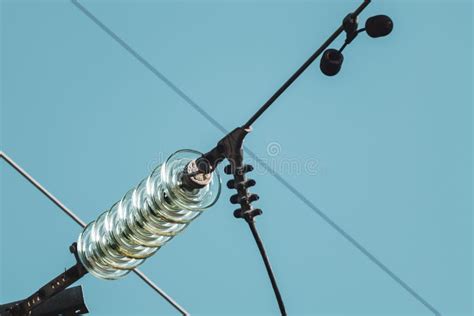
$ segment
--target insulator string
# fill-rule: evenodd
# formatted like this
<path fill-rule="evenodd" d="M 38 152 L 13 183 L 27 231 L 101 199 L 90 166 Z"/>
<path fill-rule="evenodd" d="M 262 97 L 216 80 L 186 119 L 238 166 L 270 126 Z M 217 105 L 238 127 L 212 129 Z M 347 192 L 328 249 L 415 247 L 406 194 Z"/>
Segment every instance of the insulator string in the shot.
<path fill-rule="evenodd" d="M 208 184 L 198 189 L 185 188 L 182 184 L 182 173 L 190 161 L 200 157 L 202 153 L 186 150 L 182 150 L 172 155 L 166 162 L 159 166 L 146 178 L 125 194 L 123 198 L 102 214 L 94 221 L 88 224 L 78 239 L 78 256 L 82 263 L 91 274 L 104 279 L 117 279 L 127 274 L 142 263 L 183 230 L 206 209 L 215 203 L 220 193 L 220 181 L 218 173 L 214 173 Z"/>

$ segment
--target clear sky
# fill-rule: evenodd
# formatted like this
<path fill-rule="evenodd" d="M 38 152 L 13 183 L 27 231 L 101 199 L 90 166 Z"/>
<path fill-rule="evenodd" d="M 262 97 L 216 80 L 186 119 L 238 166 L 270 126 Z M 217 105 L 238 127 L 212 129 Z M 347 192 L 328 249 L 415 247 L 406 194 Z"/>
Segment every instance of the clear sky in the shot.
<path fill-rule="evenodd" d="M 257 220 L 290 315 L 472 315 L 473 250 L 472 227 L 472 139 L 473 1 L 373 1 L 361 18 L 361 25 L 369 16 L 383 13 L 392 16 L 396 28 L 388 38 L 372 39 L 363 35 L 346 49 L 344 67 L 337 78 L 323 77 L 316 62 L 256 124 L 245 144 L 289 184 L 285 185 L 256 162 L 256 191 L 262 198 L 256 203 L 265 213 Z M 175 150 L 186 148 L 208 151 L 223 133 L 188 103 L 190 99 L 228 130 L 242 124 L 336 28 L 344 16 L 358 6 L 360 1 L 83 1 L 79 2 L 188 97 L 188 102 L 69 1 L 1 1 L 1 148 L 87 222 L 116 202 L 123 194 Z M 261 260 L 246 225 L 231 216 L 235 207 L 227 201 L 232 192 L 225 188 L 219 202 L 141 267 L 145 272 L 193 315 L 276 315 L 277 309 Z M 23 298 L 75 261 L 67 249 L 76 239 L 81 229 L 2 162 L 1 166 L 0 253 L 0 303 Z M 119 281 L 102 281 L 87 275 L 81 282 L 92 315 L 175 315 L 174 310 L 133 275 Z"/>

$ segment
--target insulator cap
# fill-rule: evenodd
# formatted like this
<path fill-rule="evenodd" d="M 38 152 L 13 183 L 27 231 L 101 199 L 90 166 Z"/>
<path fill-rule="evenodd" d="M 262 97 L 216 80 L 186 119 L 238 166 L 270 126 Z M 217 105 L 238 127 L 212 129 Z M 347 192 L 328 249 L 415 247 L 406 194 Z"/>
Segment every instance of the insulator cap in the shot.
<path fill-rule="evenodd" d="M 244 173 L 246 173 L 250 172 L 254 170 L 254 167 L 251 165 L 244 165 L 243 170 Z"/>
<path fill-rule="evenodd" d="M 233 204 L 239 204 L 241 199 L 240 198 L 238 194 L 234 194 L 236 195 L 232 195 L 230 198 L 230 202 Z"/>
<path fill-rule="evenodd" d="M 193 160 L 188 163 L 184 169 L 183 174 L 181 180 L 184 186 L 189 189 L 201 189 L 207 186 L 210 182 L 212 178 L 211 173 L 202 173 L 198 167 L 196 160 Z"/>
<path fill-rule="evenodd" d="M 324 52 L 320 62 L 320 68 L 323 73 L 328 76 L 333 76 L 337 74 L 341 69 L 344 58 L 341 52 L 335 49 L 329 49 Z"/>
<path fill-rule="evenodd" d="M 251 165 L 244 165 L 244 166 L 235 170 L 235 173 L 237 173 L 241 174 L 250 172 L 254 170 L 254 167 Z M 234 173 L 234 171 L 231 165 L 226 165 L 228 166 L 224 167 L 224 173 L 230 175 Z"/>
<path fill-rule="evenodd" d="M 263 214 L 263 211 L 260 209 L 253 209 L 251 212 L 252 217 L 258 216 Z"/>
<path fill-rule="evenodd" d="M 371 37 L 376 38 L 386 36 L 392 32 L 393 28 L 393 22 L 391 18 L 385 15 L 378 15 L 368 19 L 365 26 L 367 34 Z"/>
<path fill-rule="evenodd" d="M 235 188 L 240 189 L 240 188 L 245 189 L 255 186 L 256 182 L 256 181 L 252 179 L 249 179 L 242 182 L 239 182 Z"/>
<path fill-rule="evenodd" d="M 242 211 L 239 207 L 239 209 L 236 209 L 233 213 L 234 217 L 237 218 L 242 218 Z"/>
<path fill-rule="evenodd" d="M 230 189 L 232 189 L 236 188 L 235 185 L 235 181 L 232 179 L 227 182 L 227 187 Z"/>
<path fill-rule="evenodd" d="M 248 200 L 250 203 L 255 201 L 259 200 L 260 196 L 259 198 L 259 195 L 255 194 L 250 194 L 248 198 Z"/>

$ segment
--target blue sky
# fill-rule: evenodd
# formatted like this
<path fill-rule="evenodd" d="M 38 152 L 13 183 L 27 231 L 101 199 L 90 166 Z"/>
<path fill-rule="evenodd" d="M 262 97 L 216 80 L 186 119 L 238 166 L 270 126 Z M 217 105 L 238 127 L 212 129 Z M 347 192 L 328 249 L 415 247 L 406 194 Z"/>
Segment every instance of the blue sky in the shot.
<path fill-rule="evenodd" d="M 245 144 L 298 191 L 297 196 L 259 165 L 253 176 L 260 199 L 257 204 L 265 213 L 257 219 L 290 315 L 428 315 L 472 315 L 472 202 L 472 55 L 472 1 L 374 1 L 361 17 L 361 25 L 367 17 L 383 13 L 392 16 L 396 28 L 388 38 L 372 39 L 364 35 L 346 49 L 343 69 L 336 78 L 323 77 L 316 62 L 256 124 Z M 187 102 L 69 1 L 3 1 L 1 8 L 1 148 L 86 221 L 90 222 L 174 151 L 185 148 L 207 151 L 223 134 Z M 360 3 L 352 1 L 79 1 L 82 5 L 220 124 L 229 130 L 243 123 L 335 29 L 342 18 Z M 224 188 L 221 200 L 141 268 L 193 315 L 274 315 L 277 310 L 260 258 L 246 226 L 233 218 L 228 198 L 233 193 Z M 2 162 L 1 166 L 0 253 L 0 302 L 21 299 L 74 262 L 67 248 L 76 239 L 81 229 Z M 133 275 L 119 281 L 101 281 L 88 276 L 81 281 L 92 315 L 175 315 L 175 311 Z M 395 275 L 399 283 L 351 242 L 348 235 Z M 399 282 L 405 282 L 416 294 L 408 292 Z M 344 237 L 329 221 L 346 232 Z"/>

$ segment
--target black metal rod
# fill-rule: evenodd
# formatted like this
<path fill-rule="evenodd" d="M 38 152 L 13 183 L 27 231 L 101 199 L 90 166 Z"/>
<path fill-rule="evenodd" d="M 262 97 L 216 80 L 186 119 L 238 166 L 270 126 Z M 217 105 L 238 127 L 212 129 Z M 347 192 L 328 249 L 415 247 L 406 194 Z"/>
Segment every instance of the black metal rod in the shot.
<path fill-rule="evenodd" d="M 278 287 L 269 259 L 267 255 L 262 241 L 260 237 L 256 228 L 255 221 L 253 220 L 248 221 L 248 223 L 253 236 L 256 242 L 262 258 L 264 262 L 266 270 L 270 279 L 273 290 L 278 303 L 279 308 L 282 316 L 286 316 L 287 315 L 283 300 Z"/>
<path fill-rule="evenodd" d="M 17 305 L 13 307 L 11 314 L 17 316 L 27 316 L 32 314 L 32 311 L 49 299 L 60 293 L 72 284 L 74 283 L 88 273 L 86 269 L 79 262 L 50 281 L 34 293 Z"/>
<path fill-rule="evenodd" d="M 31 316 L 48 315 L 48 316 L 57 315 L 79 315 L 86 314 L 89 312 L 85 304 L 81 286 L 76 286 L 74 287 L 65 289 L 47 300 L 32 311 Z M 10 310 L 22 302 L 23 301 L 17 301 L 1 305 L 0 306 L 0 315 L 11 316 Z"/>
<path fill-rule="evenodd" d="M 249 128 L 285 91 L 316 59 L 329 47 L 329 46 L 344 30 L 343 24 L 323 43 L 323 44 L 293 75 L 277 90 L 248 121 L 242 128 Z M 352 13 L 356 18 L 369 4 L 372 0 L 366 0 Z"/>

